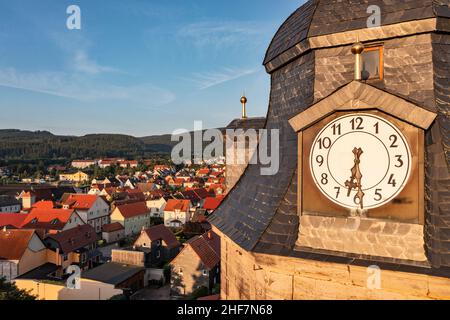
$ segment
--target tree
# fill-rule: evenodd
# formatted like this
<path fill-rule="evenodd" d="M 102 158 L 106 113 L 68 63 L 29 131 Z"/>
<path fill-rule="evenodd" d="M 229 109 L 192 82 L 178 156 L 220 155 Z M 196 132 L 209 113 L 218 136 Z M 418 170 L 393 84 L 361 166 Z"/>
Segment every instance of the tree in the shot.
<path fill-rule="evenodd" d="M 29 291 L 17 288 L 17 286 L 13 283 L 9 282 L 3 277 L 1 278 L 0 279 L 0 300 L 36 300 L 36 296 L 30 294 L 31 290 Z"/>

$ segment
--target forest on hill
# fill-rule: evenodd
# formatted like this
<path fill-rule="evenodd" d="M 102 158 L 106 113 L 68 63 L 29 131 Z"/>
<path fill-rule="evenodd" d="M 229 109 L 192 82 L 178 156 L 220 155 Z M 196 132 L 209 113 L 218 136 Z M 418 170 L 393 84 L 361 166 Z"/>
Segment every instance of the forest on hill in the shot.
<path fill-rule="evenodd" d="M 69 136 L 55 135 L 47 131 L 28 131 L 13 129 L 0 129 L 0 160 L 5 161 L 13 160 L 64 159 L 70 160 L 75 159 L 94 158 L 117 157 L 132 159 L 141 159 L 158 155 L 169 155 L 173 147 L 178 142 L 171 142 L 171 134 L 142 137 L 135 137 L 127 135 L 115 134 L 91 134 L 83 136 Z"/>
<path fill-rule="evenodd" d="M 126 135 L 114 134 L 92 134 L 79 137 L 75 136 L 59 136 L 46 131 L 26 131 L 11 129 L 0 130 L 0 159 L 4 160 L 19 159 L 27 160 L 40 159 L 62 159 L 117 157 L 122 157 L 131 159 L 138 158 L 142 158 L 157 154 L 169 154 L 174 144 L 170 139 L 170 135 L 156 136 L 142 138 L 138 138 Z"/>

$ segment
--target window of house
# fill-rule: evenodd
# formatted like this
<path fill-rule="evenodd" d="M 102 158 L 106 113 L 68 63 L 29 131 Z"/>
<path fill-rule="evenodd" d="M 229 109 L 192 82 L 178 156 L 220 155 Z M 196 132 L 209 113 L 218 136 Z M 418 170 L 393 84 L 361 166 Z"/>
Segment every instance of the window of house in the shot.
<path fill-rule="evenodd" d="M 362 56 L 363 63 L 362 70 L 362 80 L 375 80 L 377 79 L 382 80 L 384 75 L 384 71 L 383 46 L 369 46 L 364 49 Z"/>
<path fill-rule="evenodd" d="M 160 258 L 161 254 L 159 250 L 156 252 L 156 258 Z"/>
<path fill-rule="evenodd" d="M 181 266 L 178 271 L 179 274 L 182 275 L 183 275 L 183 269 Z"/>
<path fill-rule="evenodd" d="M 67 261 L 68 260 L 68 256 L 69 255 L 65 254 L 63 256 L 63 261 Z"/>
<path fill-rule="evenodd" d="M 204 269 L 203 268 L 203 273 L 202 271 L 203 276 L 207 276 L 208 274 L 208 270 Z"/>

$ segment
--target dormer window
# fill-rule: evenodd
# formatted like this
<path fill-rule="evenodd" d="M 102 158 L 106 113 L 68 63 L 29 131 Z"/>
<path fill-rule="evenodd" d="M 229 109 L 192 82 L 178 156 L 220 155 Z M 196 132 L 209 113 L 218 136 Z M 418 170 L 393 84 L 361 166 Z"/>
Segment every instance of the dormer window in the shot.
<path fill-rule="evenodd" d="M 54 219 L 50 222 L 52 225 L 56 225 L 58 223 L 58 219 Z"/>
<path fill-rule="evenodd" d="M 364 50 L 362 54 L 362 80 L 382 80 L 384 76 L 384 71 L 383 46 L 367 46 Z"/>
<path fill-rule="evenodd" d="M 31 221 L 32 224 L 36 224 L 38 221 L 38 219 L 37 218 L 33 218 Z"/>

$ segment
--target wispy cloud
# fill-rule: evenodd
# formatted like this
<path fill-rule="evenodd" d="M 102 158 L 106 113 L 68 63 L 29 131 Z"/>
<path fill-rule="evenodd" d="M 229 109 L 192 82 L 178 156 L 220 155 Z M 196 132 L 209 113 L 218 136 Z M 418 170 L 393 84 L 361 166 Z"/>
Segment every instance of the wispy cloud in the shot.
<path fill-rule="evenodd" d="M 228 21 L 223 22 L 207 21 L 182 26 L 177 33 L 178 37 L 186 39 L 198 46 L 210 46 L 221 47 L 238 44 L 239 43 L 247 43 L 261 40 L 267 30 L 267 25 L 261 25 L 260 23 L 252 22 Z"/>
<path fill-rule="evenodd" d="M 215 86 L 234 80 L 238 79 L 242 77 L 256 73 L 258 70 L 258 68 L 249 69 L 251 68 L 244 69 L 240 68 L 224 68 L 218 71 L 212 72 L 194 73 L 191 78 L 187 80 L 192 82 L 196 84 L 200 90 L 204 90 L 209 88 Z"/>
<path fill-rule="evenodd" d="M 175 100 L 175 95 L 168 90 L 147 83 L 136 85 L 120 86 L 109 84 L 99 84 L 88 77 L 76 74 L 71 74 L 64 72 L 46 72 L 26 73 L 20 72 L 12 68 L 0 69 L 0 86 L 47 94 L 49 95 L 73 99 L 86 102 L 105 101 L 116 101 L 126 103 L 127 106 L 150 107 L 158 107 L 169 103 Z"/>
<path fill-rule="evenodd" d="M 103 66 L 92 60 L 88 55 L 86 51 L 82 50 L 77 50 L 73 56 L 73 60 L 72 67 L 77 71 L 82 72 L 93 75 L 106 72 L 117 72 L 118 70 L 114 68 L 106 66 Z"/>

